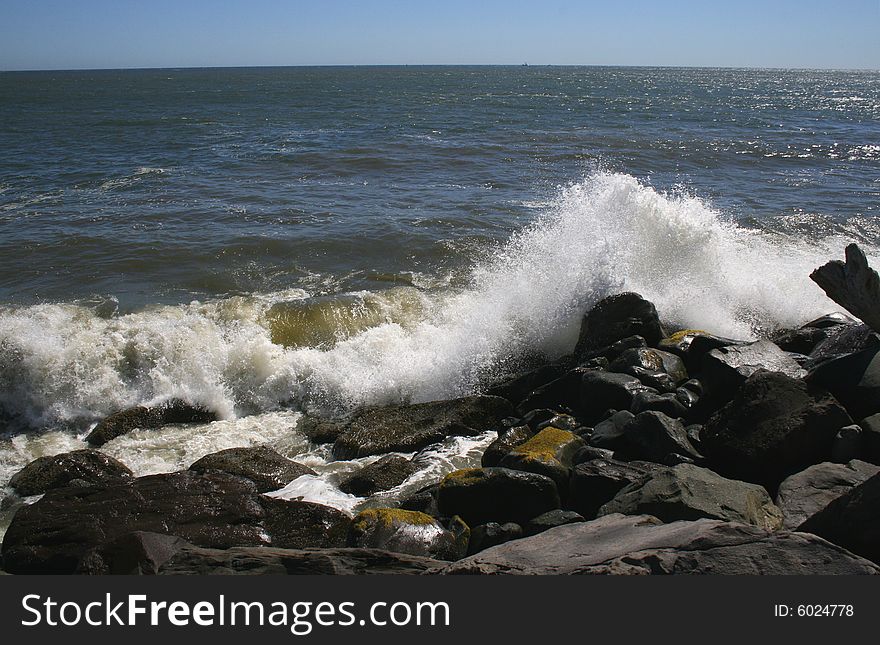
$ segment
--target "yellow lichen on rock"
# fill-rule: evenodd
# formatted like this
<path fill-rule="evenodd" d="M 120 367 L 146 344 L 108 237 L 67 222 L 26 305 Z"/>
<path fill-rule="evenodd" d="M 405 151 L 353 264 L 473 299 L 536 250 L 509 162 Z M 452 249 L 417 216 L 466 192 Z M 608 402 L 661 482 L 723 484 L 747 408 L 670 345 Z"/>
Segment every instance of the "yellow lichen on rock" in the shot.
<path fill-rule="evenodd" d="M 556 459 L 559 449 L 578 438 L 574 434 L 568 431 L 550 426 L 543 429 L 533 437 L 513 449 L 510 454 L 529 458 L 547 460 Z"/>

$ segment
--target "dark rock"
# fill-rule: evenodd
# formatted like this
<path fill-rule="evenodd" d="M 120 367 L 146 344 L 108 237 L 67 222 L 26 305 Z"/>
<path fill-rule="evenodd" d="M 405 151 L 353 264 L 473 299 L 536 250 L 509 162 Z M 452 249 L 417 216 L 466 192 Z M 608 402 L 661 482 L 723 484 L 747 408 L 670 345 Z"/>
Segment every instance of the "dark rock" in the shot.
<path fill-rule="evenodd" d="M 547 408 L 542 408 L 538 409 L 532 409 L 526 412 L 522 418 L 522 423 L 528 426 L 533 432 L 537 432 L 540 425 L 558 415 L 560 412 Z"/>
<path fill-rule="evenodd" d="M 84 449 L 52 456 L 41 457 L 29 463 L 12 477 L 8 484 L 20 495 L 27 496 L 42 494 L 52 489 L 63 487 L 77 480 L 91 484 L 104 484 L 132 478 L 132 471 L 121 462 L 103 453 L 94 450 Z"/>
<path fill-rule="evenodd" d="M 581 326 L 579 337 L 574 353 L 576 359 L 589 354 L 591 351 L 608 346 L 622 339 L 636 335 L 643 337 L 649 345 L 654 345 L 664 336 L 663 331 L 654 305 L 636 293 L 622 293 L 605 298 L 597 303 L 586 313 Z"/>
<path fill-rule="evenodd" d="M 846 412 L 827 391 L 777 372 L 758 371 L 747 379 L 733 401 L 711 418 L 701 434 L 702 446 L 711 467 L 722 475 L 762 484 L 772 493 L 784 478 L 809 466 L 829 459 L 835 436 L 841 428 L 852 423 Z"/>
<path fill-rule="evenodd" d="M 813 320 L 803 325 L 802 328 L 808 328 L 810 327 L 823 329 L 840 325 L 849 325 L 859 323 L 856 319 L 842 312 L 833 312 Z"/>
<path fill-rule="evenodd" d="M 752 524 L 768 530 L 776 530 L 782 526 L 782 512 L 775 506 L 764 488 L 758 485 L 724 478 L 707 469 L 687 464 L 683 464 L 670 468 L 659 468 L 619 491 L 616 496 L 598 511 L 599 516 L 620 513 L 627 515 L 652 515 L 665 522 L 706 518 Z"/>
<path fill-rule="evenodd" d="M 827 329 L 816 327 L 803 327 L 799 329 L 787 330 L 783 330 L 772 335 L 771 339 L 782 351 L 806 355 L 813 351 L 817 344 L 829 337 Z"/>
<path fill-rule="evenodd" d="M 625 433 L 626 427 L 635 416 L 627 410 L 622 410 L 615 413 L 595 426 L 589 440 L 589 444 L 594 447 L 603 448 L 613 450 L 620 448 L 625 442 Z"/>
<path fill-rule="evenodd" d="M 310 442 L 318 444 L 333 443 L 345 429 L 347 425 L 345 421 L 320 418 L 307 415 L 303 415 L 298 425 L 298 430 L 303 433 Z"/>
<path fill-rule="evenodd" d="M 180 550 L 187 546 L 192 546 L 182 538 L 172 535 L 140 531 L 134 531 L 117 537 L 87 552 L 77 565 L 76 573 L 88 575 L 156 575 L 160 568 Z"/>
<path fill-rule="evenodd" d="M 608 346 L 593 350 L 580 357 L 577 367 L 584 367 L 602 369 L 606 369 L 610 363 L 618 358 L 622 354 L 628 350 L 647 347 L 647 341 L 641 336 L 637 335 L 633 335 L 617 341 Z"/>
<path fill-rule="evenodd" d="M 532 536 L 555 527 L 578 522 L 584 522 L 585 518 L 578 513 L 570 510 L 554 509 L 529 520 L 523 528 L 525 536 Z"/>
<path fill-rule="evenodd" d="M 350 519 L 340 511 L 308 502 L 279 500 L 259 495 L 252 481 L 218 472 L 202 474 L 184 470 L 177 473 L 147 476 L 106 487 L 73 488 L 69 487 L 51 490 L 38 501 L 17 511 L 4 537 L 2 551 L 4 567 L 12 573 L 71 573 L 85 553 L 99 545 L 134 531 L 146 531 L 176 535 L 200 546 L 226 548 L 234 546 L 331 547 L 344 545 Z"/>
<path fill-rule="evenodd" d="M 812 369 L 807 377 L 808 382 L 827 388 L 855 419 L 861 419 L 880 412 L 880 349 L 873 348 L 831 359 Z"/>
<path fill-rule="evenodd" d="M 593 521 L 566 525 L 532 536 L 493 547 L 431 572 L 445 574 L 507 574 L 530 575 L 613 574 L 627 575 L 648 574 L 709 574 L 730 575 L 879 574 L 880 567 L 816 536 L 784 531 L 770 532 L 755 526 L 707 519 L 663 524 L 651 516 L 608 515 Z"/>
<path fill-rule="evenodd" d="M 510 522 L 521 524 L 546 511 L 561 507 L 559 495 L 553 480 L 546 476 L 533 473 L 497 467 L 489 468 L 460 470 L 449 474 L 442 480 L 438 493 L 438 508 L 444 516 L 458 515 L 470 526 L 493 522 L 503 523 Z"/>
<path fill-rule="evenodd" d="M 655 411 L 660 412 L 672 418 L 682 418 L 686 416 L 687 410 L 675 394 L 668 393 L 664 394 L 657 394 L 649 392 L 640 392 L 633 397 L 633 401 L 630 410 L 633 414 L 637 414 L 647 411 Z"/>
<path fill-rule="evenodd" d="M 418 511 L 436 517 L 440 516 L 439 510 L 437 504 L 437 493 L 439 489 L 439 483 L 435 483 L 424 487 L 413 493 L 400 501 L 398 505 L 400 509 Z"/>
<path fill-rule="evenodd" d="M 738 387 L 750 376 L 760 369 L 783 373 L 793 378 L 802 378 L 807 374 L 797 363 L 778 347 L 768 340 L 762 340 L 750 344 L 724 347 L 710 351 L 703 359 L 701 378 L 713 397 L 717 399 L 730 400 Z"/>
<path fill-rule="evenodd" d="M 367 408 L 355 414 L 347 429 L 336 439 L 333 449 L 334 456 L 338 459 L 348 459 L 392 452 L 410 452 L 441 441 L 449 436 L 457 435 L 472 436 L 498 426 L 503 418 L 513 415 L 511 403 L 499 397 L 485 396 L 472 396 L 446 401 L 438 401 L 409 405 Z"/>
<path fill-rule="evenodd" d="M 308 467 L 286 458 L 268 446 L 258 446 L 254 447 L 232 448 L 207 455 L 192 464 L 190 470 L 202 473 L 210 471 L 218 471 L 246 478 L 254 482 L 258 492 L 274 491 L 282 488 L 295 479 L 305 474 L 316 475 L 314 471 Z"/>
<path fill-rule="evenodd" d="M 880 564 L 880 474 L 876 474 L 832 501 L 822 510 L 809 517 L 797 530 L 815 534 L 857 554 Z"/>
<path fill-rule="evenodd" d="M 507 429 L 499 435 L 499 438 L 492 442 L 486 449 L 481 458 L 481 465 L 485 467 L 490 467 L 499 465 L 503 457 L 509 453 L 512 449 L 530 439 L 536 432 L 526 425 L 516 427 Z"/>
<path fill-rule="evenodd" d="M 864 460 L 874 464 L 880 465 L 880 414 L 875 414 L 863 419 L 859 424 L 863 431 L 861 439 L 861 458 Z"/>
<path fill-rule="evenodd" d="M 673 380 L 673 387 L 687 380 L 688 374 L 682 359 L 674 354 L 651 348 L 638 348 L 626 350 L 607 367 L 609 371 L 629 374 L 638 378 L 644 374 L 659 373 L 668 375 Z"/>
<path fill-rule="evenodd" d="M 545 475 L 554 481 L 563 500 L 567 492 L 571 469 L 574 464 L 573 459 L 580 449 L 586 446 L 585 441 L 571 432 L 552 427 L 547 427 L 523 443 L 516 446 L 501 459 L 499 465 L 506 468 Z"/>
<path fill-rule="evenodd" d="M 544 365 L 489 389 L 486 394 L 501 397 L 516 404 L 523 400 L 530 392 L 562 376 L 566 370 L 564 365 L 551 364 Z"/>
<path fill-rule="evenodd" d="M 367 497 L 377 492 L 390 489 L 401 484 L 414 473 L 418 471 L 418 466 L 408 459 L 395 455 L 387 455 L 355 472 L 348 476 L 339 483 L 339 489 L 344 492 L 362 497 Z"/>
<path fill-rule="evenodd" d="M 661 412 L 647 411 L 639 414 L 626 426 L 625 431 L 626 446 L 621 450 L 627 457 L 661 463 L 668 454 L 673 453 L 697 459 L 702 459 L 702 455 L 691 444 L 684 426 L 678 419 L 671 418 Z"/>
<path fill-rule="evenodd" d="M 862 461 L 854 460 L 846 464 L 824 463 L 814 465 L 785 479 L 780 485 L 776 501 L 784 516 L 783 527 L 790 530 L 796 530 L 807 520 L 843 494 L 880 472 L 880 467 Z"/>
<path fill-rule="evenodd" d="M 851 460 L 860 458 L 863 453 L 863 431 L 860 426 L 855 424 L 841 428 L 834 438 L 831 451 L 831 461 L 838 463 L 846 463 Z"/>
<path fill-rule="evenodd" d="M 652 470 L 659 467 L 647 462 L 622 462 L 611 459 L 595 459 L 577 465 L 572 472 L 567 503 L 567 507 L 574 510 L 587 519 L 595 518 L 601 506 L 610 501 L 622 489 L 633 483 L 645 479 Z"/>
<path fill-rule="evenodd" d="M 711 335 L 701 330 L 686 329 L 677 332 L 659 341 L 657 348 L 681 357 L 687 370 L 691 372 L 697 372 L 701 368 L 704 356 L 710 351 L 734 345 L 742 345 L 746 342 Z"/>
<path fill-rule="evenodd" d="M 160 405 L 152 407 L 139 406 L 112 414 L 99 422 L 85 439 L 90 445 L 98 447 L 117 437 L 136 429 L 153 429 L 172 424 L 208 423 L 218 420 L 216 413 L 198 405 L 194 405 L 179 399 L 172 399 Z"/>
<path fill-rule="evenodd" d="M 352 521 L 348 542 L 350 546 L 364 548 L 378 548 L 394 552 L 446 560 L 457 560 L 466 555 L 470 532 L 465 525 L 462 530 L 456 532 L 445 529 L 435 518 L 420 512 L 388 508 L 373 508 L 362 511 Z"/>
<path fill-rule="evenodd" d="M 489 522 L 489 523 L 478 525 L 471 530 L 471 534 L 468 552 L 468 556 L 496 545 L 523 537 L 523 530 L 521 526 L 515 523 L 510 523 L 500 524 L 496 522 Z"/>
<path fill-rule="evenodd" d="M 866 325 L 860 324 L 842 325 L 826 330 L 826 338 L 815 346 L 809 354 L 808 368 L 811 369 L 828 360 L 863 351 L 880 348 L 880 336 Z"/>
<path fill-rule="evenodd" d="M 553 427 L 575 433 L 582 428 L 577 420 L 572 416 L 563 414 L 559 414 L 541 423 L 537 426 L 537 430 L 540 431 L 548 427 Z"/>

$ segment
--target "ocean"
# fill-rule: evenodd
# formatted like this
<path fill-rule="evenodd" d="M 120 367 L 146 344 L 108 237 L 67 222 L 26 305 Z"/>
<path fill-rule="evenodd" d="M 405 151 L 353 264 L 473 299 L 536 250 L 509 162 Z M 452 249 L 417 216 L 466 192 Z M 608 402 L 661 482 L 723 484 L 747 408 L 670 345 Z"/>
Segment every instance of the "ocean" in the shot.
<path fill-rule="evenodd" d="M 39 456 L 80 448 L 91 425 L 113 411 L 179 397 L 214 409 L 222 419 L 212 424 L 136 431 L 103 447 L 140 474 L 177 470 L 218 449 L 265 443 L 317 470 L 281 492 L 350 510 L 379 504 L 476 460 L 493 435 L 454 439 L 419 456 L 423 469 L 400 488 L 367 502 L 338 491 L 335 477 L 375 458 L 333 462 L 326 447 L 311 446 L 295 429 L 302 411 L 339 415 L 364 404 L 433 400 L 469 393 L 506 373 L 527 356 L 559 357 L 572 349 L 582 313 L 603 295 L 633 289 L 653 301 L 669 327 L 699 328 L 728 337 L 752 338 L 838 309 L 807 276 L 854 240 L 880 265 L 880 72 L 520 66 L 516 67 L 373 67 L 190 69 L 0 73 L 0 488 L 22 465 Z"/>

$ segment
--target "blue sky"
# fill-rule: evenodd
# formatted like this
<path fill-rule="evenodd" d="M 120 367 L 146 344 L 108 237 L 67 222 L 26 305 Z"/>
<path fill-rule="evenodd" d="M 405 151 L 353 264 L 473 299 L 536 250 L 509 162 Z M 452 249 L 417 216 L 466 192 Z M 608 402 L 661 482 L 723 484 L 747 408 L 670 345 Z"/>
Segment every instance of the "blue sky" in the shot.
<path fill-rule="evenodd" d="M 376 64 L 561 64 L 859 68 L 880 68 L 880 0 L 780 0 L 680 1 L 606 0 L 602 2 L 562 0 L 528 1 L 472 0 L 468 1 L 334 0 L 148 0 L 0 0 L 0 70 L 144 67 Z"/>

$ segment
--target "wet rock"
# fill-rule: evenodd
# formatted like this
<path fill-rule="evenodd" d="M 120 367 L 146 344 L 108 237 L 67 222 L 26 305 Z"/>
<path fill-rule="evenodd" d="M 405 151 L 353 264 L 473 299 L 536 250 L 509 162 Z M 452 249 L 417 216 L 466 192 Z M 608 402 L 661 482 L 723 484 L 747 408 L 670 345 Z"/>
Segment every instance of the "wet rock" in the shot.
<path fill-rule="evenodd" d="M 863 419 L 859 424 L 862 429 L 860 457 L 864 460 L 874 464 L 880 465 L 880 414 L 875 414 Z"/>
<path fill-rule="evenodd" d="M 641 481 L 647 477 L 652 470 L 661 467 L 647 462 L 623 462 L 607 458 L 593 460 L 578 464 L 573 470 L 569 486 L 569 494 L 566 506 L 588 519 L 595 518 L 601 506 L 612 500 L 618 492 L 633 483 Z"/>
<path fill-rule="evenodd" d="M 805 355 L 809 355 L 819 343 L 827 338 L 829 333 L 826 329 L 817 327 L 803 327 L 799 329 L 785 330 L 773 334 L 770 340 L 784 351 Z"/>
<path fill-rule="evenodd" d="M 210 423 L 217 420 L 217 414 L 201 406 L 191 404 L 179 399 L 172 399 L 160 405 L 152 407 L 139 406 L 115 413 L 107 417 L 97 424 L 93 430 L 87 435 L 86 440 L 90 445 L 98 447 L 117 437 L 136 429 L 153 429 L 172 424 Z"/>
<path fill-rule="evenodd" d="M 555 527 L 578 522 L 584 522 L 585 518 L 575 511 L 569 510 L 556 509 L 549 511 L 529 520 L 523 528 L 525 536 L 532 536 Z"/>
<path fill-rule="evenodd" d="M 298 425 L 298 430 L 303 433 L 310 442 L 318 444 L 322 444 L 333 443 L 346 428 L 345 421 L 320 418 L 307 415 L 303 415 Z"/>
<path fill-rule="evenodd" d="M 724 478 L 707 469 L 688 464 L 683 464 L 670 468 L 659 468 L 619 491 L 616 496 L 599 510 L 599 516 L 620 513 L 627 515 L 652 515 L 665 522 L 706 518 L 750 524 L 769 530 L 776 530 L 782 526 L 782 512 L 773 503 L 765 489 L 758 485 Z"/>
<path fill-rule="evenodd" d="M 817 464 L 787 478 L 780 484 L 776 502 L 784 516 L 783 527 L 790 530 L 796 530 L 811 517 L 823 509 L 834 500 L 879 472 L 880 467 L 862 461 L 854 460 L 846 464 L 828 463 Z"/>
<path fill-rule="evenodd" d="M 38 501 L 17 511 L 4 537 L 2 551 L 4 567 L 12 573 L 71 573 L 85 553 L 99 545 L 134 531 L 146 531 L 175 535 L 199 546 L 222 548 L 237 546 L 276 546 L 288 548 L 344 546 L 350 519 L 340 511 L 308 502 L 278 500 L 259 495 L 252 481 L 222 473 L 214 472 L 204 474 L 184 471 L 138 478 L 106 487 L 73 488 L 69 487 L 51 490 Z"/>
<path fill-rule="evenodd" d="M 847 325 L 858 324 L 857 320 L 846 314 L 841 312 L 832 312 L 811 321 L 803 325 L 802 328 L 809 328 L 811 327 L 824 329 L 841 325 Z"/>
<path fill-rule="evenodd" d="M 584 356 L 588 356 L 590 352 L 610 345 L 622 339 L 637 335 L 643 337 L 650 346 L 656 344 L 664 335 L 656 310 L 653 304 L 635 293 L 622 293 L 605 298 L 597 303 L 588 311 L 583 319 L 574 355 L 577 359 Z"/>
<path fill-rule="evenodd" d="M 777 372 L 759 371 L 748 378 L 733 400 L 709 420 L 701 434 L 702 446 L 712 468 L 724 476 L 759 483 L 773 493 L 784 478 L 811 465 L 829 460 L 835 435 L 843 427 L 851 424 L 851 420 L 845 411 L 827 391 Z"/>
<path fill-rule="evenodd" d="M 470 555 L 491 547 L 513 540 L 523 537 L 523 530 L 521 526 L 515 523 L 510 523 L 500 524 L 496 522 L 489 522 L 489 523 L 478 525 L 471 530 L 471 534 L 468 553 Z"/>
<path fill-rule="evenodd" d="M 164 564 L 183 548 L 191 546 L 187 541 L 177 536 L 143 531 L 134 531 L 114 538 L 90 550 L 82 557 L 77 566 L 76 573 L 86 575 L 156 575 Z"/>
<path fill-rule="evenodd" d="M 401 500 L 398 505 L 400 509 L 418 511 L 438 518 L 440 514 L 437 504 L 437 495 L 439 488 L 439 483 L 434 483 L 420 489 Z"/>
<path fill-rule="evenodd" d="M 555 482 L 560 495 L 564 498 L 566 494 L 574 457 L 580 449 L 586 446 L 585 441 L 571 432 L 552 427 L 547 427 L 523 443 L 516 446 L 500 460 L 499 465 L 503 467 L 547 476 Z"/>
<path fill-rule="evenodd" d="M 529 440 L 536 432 L 527 425 L 524 425 L 506 429 L 503 432 L 499 433 L 499 437 L 488 446 L 481 457 L 481 465 L 485 467 L 497 466 L 506 455 L 515 447 Z"/>
<path fill-rule="evenodd" d="M 603 448 L 613 450 L 620 448 L 625 442 L 625 429 L 635 415 L 626 410 L 616 412 L 606 419 L 597 424 L 594 428 L 589 440 L 589 444 L 594 447 Z"/>
<path fill-rule="evenodd" d="M 255 483 L 258 493 L 279 490 L 295 479 L 305 474 L 316 475 L 312 469 L 286 458 L 268 446 L 257 446 L 255 447 L 231 448 L 207 455 L 192 464 L 190 470 L 202 473 L 210 471 L 218 471 L 246 478 Z"/>
<path fill-rule="evenodd" d="M 828 360 L 867 350 L 880 348 L 880 336 L 866 325 L 860 324 L 842 325 L 826 330 L 826 338 L 817 344 L 809 354 L 808 368 L 813 368 Z"/>
<path fill-rule="evenodd" d="M 674 354 L 651 348 L 637 348 L 626 350 L 608 366 L 608 371 L 624 373 L 640 378 L 644 375 L 654 374 L 658 373 L 667 375 L 672 379 L 673 387 L 687 380 L 688 374 L 682 359 Z"/>
<path fill-rule="evenodd" d="M 562 376 L 566 371 L 565 365 L 551 364 L 539 367 L 491 388 L 486 393 L 490 395 L 501 397 L 516 404 L 523 400 L 532 391 Z"/>
<path fill-rule="evenodd" d="M 807 374 L 796 362 L 777 346 L 768 340 L 762 340 L 750 344 L 724 347 L 710 351 L 703 359 L 701 379 L 714 397 L 729 400 L 738 387 L 750 376 L 760 369 L 783 373 L 793 378 L 802 378 Z"/>
<path fill-rule="evenodd" d="M 557 527 L 536 535 L 493 547 L 431 572 L 446 574 L 498 574 L 531 575 L 611 574 L 626 575 L 655 574 L 707 574 L 732 575 L 879 574 L 880 567 L 814 535 L 784 531 L 770 532 L 752 525 L 705 519 L 664 524 L 652 516 L 607 515 L 596 520 Z"/>
<path fill-rule="evenodd" d="M 395 455 L 387 455 L 344 478 L 339 484 L 339 489 L 346 493 L 363 497 L 367 497 L 377 492 L 388 490 L 401 484 L 418 470 L 418 466 L 408 459 Z"/>
<path fill-rule="evenodd" d="M 658 349 L 674 354 L 682 358 L 687 370 L 691 372 L 697 372 L 701 368 L 704 356 L 710 351 L 730 346 L 746 344 L 745 342 L 716 336 L 700 330 L 687 329 L 678 331 L 671 335 L 660 340 L 657 345 Z"/>
<path fill-rule="evenodd" d="M 388 508 L 373 508 L 360 512 L 352 521 L 348 542 L 349 546 L 364 548 L 378 548 L 394 552 L 433 558 L 443 560 L 456 560 L 466 555 L 470 533 L 467 527 L 455 532 L 446 529 L 433 517 L 419 512 Z"/>
<path fill-rule="evenodd" d="M 880 412 L 880 349 L 873 348 L 831 359 L 812 369 L 807 377 L 808 382 L 826 388 L 847 410 L 854 419 L 861 419 Z"/>
<path fill-rule="evenodd" d="M 861 427 L 854 424 L 842 428 L 835 436 L 832 444 L 831 453 L 831 461 L 838 463 L 846 463 L 851 460 L 860 458 L 863 453 L 863 431 Z"/>
<path fill-rule="evenodd" d="M 12 477 L 8 484 L 20 495 L 27 496 L 42 494 L 49 490 L 66 486 L 74 482 L 88 485 L 93 484 L 107 484 L 132 478 L 132 472 L 127 466 L 110 456 L 95 450 L 84 449 L 52 456 L 41 457 L 29 463 Z"/>
<path fill-rule="evenodd" d="M 824 538 L 856 554 L 880 563 L 880 474 L 876 474 L 829 503 L 824 509 L 811 516 L 799 527 L 799 531 L 812 533 Z"/>
<path fill-rule="evenodd" d="M 576 419 L 569 415 L 559 414 L 541 423 L 537 426 L 537 430 L 540 431 L 548 427 L 552 427 L 568 431 L 576 434 L 582 427 Z"/>
<path fill-rule="evenodd" d="M 630 410 L 633 414 L 637 414 L 647 411 L 655 411 L 660 412 L 672 418 L 682 418 L 686 416 L 687 410 L 675 394 L 670 393 L 662 394 L 658 394 L 647 392 L 640 392 L 633 397 L 633 401 Z"/>
<path fill-rule="evenodd" d="M 544 512 L 560 507 L 559 495 L 553 480 L 543 475 L 499 467 L 459 470 L 449 474 L 442 480 L 438 492 L 438 506 L 441 513 L 449 517 L 458 515 L 470 526 L 493 522 L 503 523 L 514 522 L 521 525 L 530 519 Z"/>
<path fill-rule="evenodd" d="M 346 430 L 336 439 L 333 449 L 334 456 L 338 459 L 348 459 L 392 452 L 411 452 L 441 441 L 449 436 L 457 435 L 472 436 L 497 427 L 504 418 L 513 415 L 512 404 L 503 398 L 490 396 L 472 396 L 458 399 L 399 406 L 387 406 L 368 408 L 356 413 Z"/>
<path fill-rule="evenodd" d="M 699 460 L 703 457 L 690 442 L 684 425 L 677 419 L 671 418 L 661 412 L 647 411 L 639 414 L 626 426 L 625 433 L 626 444 L 621 450 L 629 459 L 641 459 L 658 463 L 662 463 L 666 456 L 673 453 Z"/>

